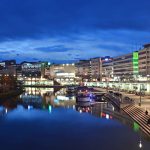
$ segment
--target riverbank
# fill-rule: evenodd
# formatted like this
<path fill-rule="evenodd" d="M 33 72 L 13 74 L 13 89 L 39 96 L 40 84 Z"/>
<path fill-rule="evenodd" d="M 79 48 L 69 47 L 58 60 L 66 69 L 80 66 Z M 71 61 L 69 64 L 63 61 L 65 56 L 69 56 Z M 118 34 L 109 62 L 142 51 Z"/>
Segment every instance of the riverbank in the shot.
<path fill-rule="evenodd" d="M 14 97 L 19 95 L 23 93 L 25 91 L 22 89 L 16 89 L 14 90 L 8 91 L 4 93 L 0 93 L 0 100 L 2 100 Z"/>
<path fill-rule="evenodd" d="M 143 107 L 137 105 L 135 97 L 139 97 L 138 96 L 134 96 L 134 100 L 133 98 L 133 95 L 128 95 L 130 94 L 126 95 L 128 94 L 121 92 L 119 92 L 123 94 L 123 96 L 127 96 L 133 99 L 134 101 L 134 105 L 133 103 L 127 105 L 127 106 L 119 108 L 121 109 L 136 122 L 140 126 L 142 131 L 149 137 L 150 137 L 150 127 L 148 124 L 147 126 L 147 121 L 150 117 L 149 115 L 145 115 L 145 113 Z M 99 91 L 105 91 L 106 93 L 106 90 L 101 88 L 94 88 Z"/>

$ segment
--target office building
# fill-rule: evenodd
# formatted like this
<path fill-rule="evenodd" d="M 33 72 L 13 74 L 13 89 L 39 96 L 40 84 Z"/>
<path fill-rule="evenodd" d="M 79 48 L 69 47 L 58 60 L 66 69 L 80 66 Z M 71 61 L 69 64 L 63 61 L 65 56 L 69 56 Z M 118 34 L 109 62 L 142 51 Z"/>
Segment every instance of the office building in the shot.
<path fill-rule="evenodd" d="M 91 61 L 89 60 L 81 60 L 75 64 L 76 68 L 76 77 L 78 77 L 78 80 L 81 81 L 90 81 L 91 79 Z"/>

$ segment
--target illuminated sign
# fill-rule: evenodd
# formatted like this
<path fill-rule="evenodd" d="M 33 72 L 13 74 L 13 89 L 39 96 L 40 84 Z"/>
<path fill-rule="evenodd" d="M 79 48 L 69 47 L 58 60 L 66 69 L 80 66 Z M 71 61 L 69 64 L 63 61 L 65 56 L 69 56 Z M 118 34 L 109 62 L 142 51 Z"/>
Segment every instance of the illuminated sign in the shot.
<path fill-rule="evenodd" d="M 70 77 L 75 77 L 75 73 L 56 73 L 56 77 L 57 76 Z"/>
<path fill-rule="evenodd" d="M 133 62 L 132 60 L 133 64 L 133 73 L 134 75 L 138 75 L 139 71 L 139 56 L 138 52 L 133 52 Z"/>
<path fill-rule="evenodd" d="M 109 56 L 108 56 L 101 58 L 101 61 L 104 62 L 111 62 L 112 60 L 113 59 Z"/>

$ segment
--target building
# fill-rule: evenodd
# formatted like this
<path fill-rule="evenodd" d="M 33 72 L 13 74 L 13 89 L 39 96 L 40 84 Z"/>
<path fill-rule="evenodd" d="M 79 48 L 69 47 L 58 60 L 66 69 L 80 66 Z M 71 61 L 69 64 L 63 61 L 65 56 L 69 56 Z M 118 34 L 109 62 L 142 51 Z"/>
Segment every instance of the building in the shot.
<path fill-rule="evenodd" d="M 78 80 L 81 81 L 90 81 L 91 79 L 91 61 L 89 60 L 81 60 L 75 64 L 76 68 L 76 77 L 78 77 Z"/>
<path fill-rule="evenodd" d="M 143 49 L 141 49 L 132 53 L 127 54 L 116 57 L 113 60 L 113 64 L 114 80 L 117 81 L 136 81 L 134 80 L 142 81 L 146 81 L 147 79 L 150 75 L 150 44 L 146 44 Z"/>
<path fill-rule="evenodd" d="M 91 74 L 91 81 L 100 81 L 101 79 L 102 67 L 101 58 L 99 57 L 95 58 L 91 58 L 90 60 L 91 66 L 91 72 L 90 70 Z"/>
<path fill-rule="evenodd" d="M 52 79 L 56 81 L 61 84 L 65 85 L 66 84 L 74 84 L 75 82 L 75 64 L 54 64 L 50 65 L 51 66 L 45 68 L 45 76 L 50 79 Z"/>
<path fill-rule="evenodd" d="M 138 59 L 137 57 L 138 61 L 138 70 L 139 68 L 138 72 L 139 70 L 139 75 L 142 77 L 146 77 L 150 76 L 150 44 L 145 44 L 143 49 L 139 50 L 138 53 Z"/>
<path fill-rule="evenodd" d="M 45 73 L 45 68 L 47 64 L 47 62 L 22 62 L 21 64 L 22 72 L 22 76 L 27 77 L 44 77 Z"/>
<path fill-rule="evenodd" d="M 18 65 L 17 72 L 19 76 L 18 79 L 18 81 L 23 81 L 23 84 L 29 86 L 51 86 L 53 85 L 53 81 L 45 78 L 45 69 L 48 65 L 48 62 L 22 62 L 21 65 L 21 75 L 19 75 L 20 73 L 20 65 Z"/>
<path fill-rule="evenodd" d="M 6 60 L 1 62 L 0 63 L 0 75 L 11 75 L 16 76 L 16 61 L 14 60 Z"/>
<path fill-rule="evenodd" d="M 107 81 L 105 82 L 109 81 L 113 81 L 114 74 L 113 67 L 113 58 L 109 56 L 106 56 L 101 58 L 102 68 L 102 72 L 101 77 L 102 75 L 101 79 L 102 77 L 102 81 Z"/>
<path fill-rule="evenodd" d="M 134 70 L 133 65 L 133 53 L 128 53 L 130 54 L 127 54 L 119 56 L 113 58 L 113 72 L 114 80 L 117 81 L 123 81 L 125 79 L 129 79 L 127 78 L 131 79 L 132 76 L 133 78 L 133 68 Z"/>

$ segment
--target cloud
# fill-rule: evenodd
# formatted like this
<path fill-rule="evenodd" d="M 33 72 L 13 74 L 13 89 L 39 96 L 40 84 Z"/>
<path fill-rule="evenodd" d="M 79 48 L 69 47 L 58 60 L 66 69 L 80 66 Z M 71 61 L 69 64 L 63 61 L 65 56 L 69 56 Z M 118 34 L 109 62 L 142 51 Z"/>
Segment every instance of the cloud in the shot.
<path fill-rule="evenodd" d="M 0 16 L 1 20 L 0 27 L 0 55 L 1 59 L 6 58 L 6 54 L 8 59 L 17 59 L 18 61 L 27 60 L 42 60 L 59 62 L 68 61 L 70 62 L 75 61 L 81 58 L 86 59 L 93 57 L 109 55 L 114 56 L 119 55 L 133 51 L 145 43 L 148 43 L 150 38 L 150 8 L 149 10 L 150 1 L 146 0 L 141 1 L 133 0 L 128 0 L 124 1 L 118 0 L 50 0 L 27 0 L 23 1 L 17 0 L 1 0 L 0 7 Z M 33 54 L 35 58 L 32 58 Z"/>
<path fill-rule="evenodd" d="M 8 51 L 0 51 L 1 56 L 2 55 L 6 55 L 11 53 Z"/>
<path fill-rule="evenodd" d="M 7 0 L 1 0 L 0 11 L 1 24 L 0 25 L 0 39 L 3 40 L 21 39 L 38 38 L 66 36 L 70 36 L 72 34 L 77 34 L 88 31 L 91 32 L 98 30 L 112 30 L 116 29 L 131 30 L 150 31 L 150 22 L 149 18 L 150 10 L 149 8 L 150 2 L 146 0 L 145 1 L 129 0 L 124 1 L 116 0 L 82 0 L 64 0 L 66 1 L 58 0 L 28 0 L 24 1 L 14 0 L 13 1 Z"/>
<path fill-rule="evenodd" d="M 36 51 L 47 52 L 65 52 L 70 50 L 70 48 L 66 48 L 65 46 L 61 45 L 55 45 L 55 46 L 41 47 L 39 47 L 35 49 Z"/>

